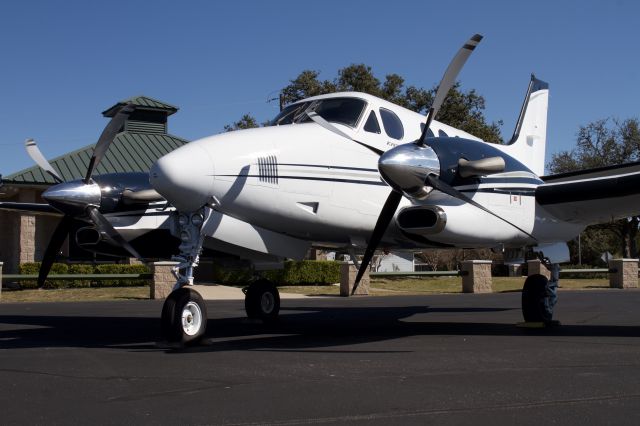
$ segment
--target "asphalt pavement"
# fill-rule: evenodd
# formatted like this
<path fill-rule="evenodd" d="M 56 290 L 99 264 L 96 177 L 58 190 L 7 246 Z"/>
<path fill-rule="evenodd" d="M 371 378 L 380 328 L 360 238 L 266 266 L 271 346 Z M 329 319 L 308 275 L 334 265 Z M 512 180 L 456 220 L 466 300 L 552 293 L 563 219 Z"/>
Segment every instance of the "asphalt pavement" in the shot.
<path fill-rule="evenodd" d="M 246 321 L 241 300 L 209 301 L 208 337 L 202 345 L 182 350 L 171 350 L 158 346 L 160 301 L 128 301 L 77 303 L 0 303 L 0 423 L 5 424 L 207 424 L 242 425 L 265 424 L 287 425 L 308 424 L 554 424 L 640 424 L 640 291 L 632 290 L 562 291 L 556 316 L 564 325 L 548 330 L 524 330 L 514 325 L 521 320 L 519 293 L 337 298 L 318 297 L 282 300 L 281 320 L 272 326 Z"/>

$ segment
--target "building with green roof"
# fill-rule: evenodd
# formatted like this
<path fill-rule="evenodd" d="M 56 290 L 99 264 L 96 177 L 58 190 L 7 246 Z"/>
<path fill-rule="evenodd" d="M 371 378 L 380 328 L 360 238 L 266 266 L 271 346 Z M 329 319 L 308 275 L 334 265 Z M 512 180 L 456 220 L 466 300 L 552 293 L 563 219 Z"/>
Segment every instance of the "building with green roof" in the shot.
<path fill-rule="evenodd" d="M 168 117 L 178 111 L 178 107 L 146 96 L 137 96 L 120 101 L 101 113 L 109 119 L 128 103 L 133 103 L 137 108 L 128 118 L 96 169 L 95 174 L 134 172 L 147 172 L 157 159 L 189 141 L 168 133 Z M 59 220 L 59 217 L 4 211 L 0 213 L 0 261 L 4 262 L 4 271 L 10 273 L 17 272 L 21 263 L 37 261 L 41 260 L 50 238 Z M 3 201 L 44 202 L 41 198 L 42 192 L 56 181 L 36 165 L 3 177 L 0 197 Z M 49 161 L 65 181 L 84 178 L 95 144 L 90 144 Z M 62 255 L 77 252 L 72 243 L 65 243 Z"/>

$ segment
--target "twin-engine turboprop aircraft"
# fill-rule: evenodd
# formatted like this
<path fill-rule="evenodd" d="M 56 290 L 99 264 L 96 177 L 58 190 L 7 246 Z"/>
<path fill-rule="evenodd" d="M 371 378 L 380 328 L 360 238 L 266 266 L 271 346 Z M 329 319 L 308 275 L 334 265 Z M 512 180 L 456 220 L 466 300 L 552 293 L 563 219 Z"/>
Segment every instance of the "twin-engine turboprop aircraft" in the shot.
<path fill-rule="evenodd" d="M 426 117 L 371 95 L 352 92 L 315 96 L 287 106 L 267 127 L 220 134 L 189 143 L 158 160 L 149 173 L 149 183 L 128 184 L 115 176 L 91 178 L 92 171 L 106 150 L 119 124 L 109 124 L 98 144 L 85 180 L 55 185 L 42 195 L 51 205 L 39 206 L 65 215 L 46 252 L 39 280 L 42 285 L 71 220 L 84 220 L 90 224 L 84 232 L 84 248 L 122 247 L 134 255 L 146 257 L 147 247 L 134 244 L 144 231 L 166 230 L 180 239 L 176 287 L 163 306 L 161 325 L 168 341 L 194 342 L 204 335 L 206 324 L 206 307 L 198 293 L 189 287 L 203 246 L 251 260 L 257 270 L 280 264 L 284 258 L 302 259 L 311 246 L 346 249 L 357 264 L 356 254 L 363 253 L 354 291 L 377 248 L 394 250 L 450 247 L 503 249 L 507 261 L 522 262 L 525 248 L 533 247 L 552 269 L 551 281 L 539 274 L 527 278 L 523 290 L 523 314 L 526 321 L 552 321 L 560 263 L 569 259 L 565 241 L 575 237 L 585 226 L 640 213 L 640 165 L 634 164 L 544 178 L 548 85 L 532 76 L 512 139 L 505 145 L 487 143 L 474 136 L 434 120 L 458 73 L 482 37 L 476 34 L 459 50 L 445 73 Z M 280 296 L 274 284 L 258 279 L 247 287 L 245 305 L 248 316 L 268 320 L 278 317 Z M 37 151 L 29 154 L 48 172 L 51 167 Z M 126 106 L 113 120 L 123 120 L 130 108 Z M 30 206 L 6 206 L 0 208 L 26 209 Z"/>

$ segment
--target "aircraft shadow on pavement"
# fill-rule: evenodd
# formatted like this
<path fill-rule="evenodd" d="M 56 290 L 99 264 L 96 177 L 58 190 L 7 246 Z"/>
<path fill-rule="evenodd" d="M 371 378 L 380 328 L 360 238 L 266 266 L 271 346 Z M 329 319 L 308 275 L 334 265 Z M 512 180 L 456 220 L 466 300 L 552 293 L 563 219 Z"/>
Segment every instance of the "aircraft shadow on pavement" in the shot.
<path fill-rule="evenodd" d="M 546 330 L 524 330 L 514 326 L 519 319 L 512 308 L 444 307 L 432 308 L 421 306 L 395 307 L 308 307 L 283 309 L 279 320 L 271 324 L 252 322 L 243 317 L 209 319 L 206 339 L 203 344 L 189 348 L 189 351 L 228 351 L 232 350 L 354 352 L 354 348 L 348 346 L 396 339 L 411 336 L 522 336 L 530 333 L 554 336 L 640 337 L 640 327 L 586 324 L 568 325 Z M 130 350 L 162 350 L 154 343 L 160 340 L 159 319 L 152 314 L 134 317 L 116 316 L 38 316 L 31 313 L 18 315 L 0 315 L 0 349 L 51 347 L 106 347 Z"/>

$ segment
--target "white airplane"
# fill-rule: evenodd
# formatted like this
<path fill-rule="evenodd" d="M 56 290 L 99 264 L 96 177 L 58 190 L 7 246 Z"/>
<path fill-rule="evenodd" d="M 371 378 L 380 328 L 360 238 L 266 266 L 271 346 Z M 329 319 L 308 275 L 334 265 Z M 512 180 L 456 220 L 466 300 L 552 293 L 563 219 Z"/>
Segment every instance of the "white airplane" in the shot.
<path fill-rule="evenodd" d="M 42 195 L 60 212 L 94 222 L 95 244 L 109 239 L 140 257 L 130 243 L 143 232 L 165 229 L 181 240 L 176 287 L 163 306 L 162 325 L 167 341 L 195 342 L 205 334 L 207 308 L 199 294 L 189 287 L 203 246 L 250 259 L 258 271 L 281 263 L 284 258 L 302 259 L 311 246 L 347 249 L 356 263 L 356 254 L 364 252 L 354 288 L 354 292 L 376 249 L 409 250 L 434 247 L 489 248 L 504 250 L 506 261 L 523 262 L 525 249 L 533 247 L 553 272 L 551 280 L 537 274 L 526 279 L 523 289 L 523 314 L 526 321 L 552 321 L 560 263 L 568 260 L 567 241 L 577 236 L 586 226 L 640 213 L 640 165 L 632 164 L 543 178 L 546 137 L 548 85 L 532 76 L 513 137 L 507 145 L 493 144 L 433 120 L 464 63 L 482 37 L 476 34 L 461 48 L 445 72 L 427 117 L 367 94 L 351 92 L 316 96 L 289 105 L 266 127 L 219 134 L 189 143 L 159 159 L 149 173 L 151 187 L 140 184 L 132 189 L 123 184 L 115 195 L 91 179 L 91 166 L 85 180 L 54 185 Z M 258 279 L 247 288 L 245 305 L 248 316 L 268 320 L 278 317 L 280 303 L 278 291 L 272 283 Z M 138 207 L 122 214 L 120 207 L 127 199 Z M 105 149 L 102 136 L 96 148 L 98 163 Z M 155 218 L 142 227 L 136 221 L 149 215 Z M 102 200 L 118 198 L 120 202 L 104 207 Z M 43 266 L 41 283 L 49 271 Z"/>

